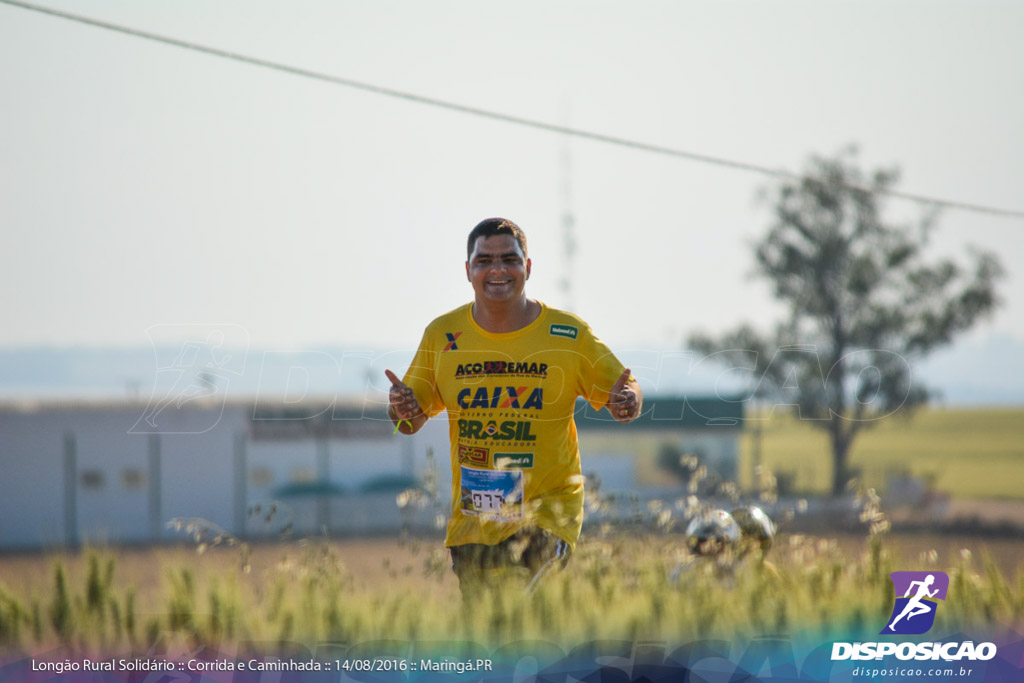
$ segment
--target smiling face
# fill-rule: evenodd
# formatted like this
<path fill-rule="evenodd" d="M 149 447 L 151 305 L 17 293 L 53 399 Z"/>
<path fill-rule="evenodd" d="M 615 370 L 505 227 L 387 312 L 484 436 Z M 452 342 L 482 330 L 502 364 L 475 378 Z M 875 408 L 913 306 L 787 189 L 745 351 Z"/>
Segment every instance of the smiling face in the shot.
<path fill-rule="evenodd" d="M 473 286 L 477 301 L 505 302 L 523 297 L 525 282 L 530 273 L 531 261 L 526 257 L 516 239 L 510 235 L 494 235 L 477 238 L 469 260 L 466 265 L 468 279 Z"/>

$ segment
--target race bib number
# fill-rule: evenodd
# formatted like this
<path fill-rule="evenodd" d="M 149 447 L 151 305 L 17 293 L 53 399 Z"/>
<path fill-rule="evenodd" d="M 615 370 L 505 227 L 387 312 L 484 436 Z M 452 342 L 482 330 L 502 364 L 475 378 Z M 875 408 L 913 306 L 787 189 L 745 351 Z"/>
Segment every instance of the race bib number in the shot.
<path fill-rule="evenodd" d="M 524 474 L 522 470 L 484 470 L 461 466 L 461 477 L 460 508 L 463 514 L 480 517 L 496 521 L 513 521 L 521 519 L 523 515 L 524 489 Z"/>

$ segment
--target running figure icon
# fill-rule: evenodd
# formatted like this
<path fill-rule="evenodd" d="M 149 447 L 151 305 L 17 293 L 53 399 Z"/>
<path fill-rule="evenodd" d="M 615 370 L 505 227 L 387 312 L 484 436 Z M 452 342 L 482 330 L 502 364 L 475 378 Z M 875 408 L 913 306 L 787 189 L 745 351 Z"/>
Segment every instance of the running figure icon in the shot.
<path fill-rule="evenodd" d="M 888 629 L 895 632 L 895 626 L 898 621 L 904 617 L 906 617 L 908 621 L 915 616 L 928 613 L 932 611 L 933 607 L 927 603 L 923 602 L 923 598 L 933 598 L 939 591 L 938 587 L 930 592 L 929 588 L 934 583 L 935 579 L 934 574 L 930 574 L 922 581 L 915 581 L 911 582 L 906 593 L 903 597 L 910 597 L 904 608 L 900 613 L 889 625 Z M 915 591 L 915 585 L 917 588 L 915 594 L 911 598 L 911 592 Z"/>

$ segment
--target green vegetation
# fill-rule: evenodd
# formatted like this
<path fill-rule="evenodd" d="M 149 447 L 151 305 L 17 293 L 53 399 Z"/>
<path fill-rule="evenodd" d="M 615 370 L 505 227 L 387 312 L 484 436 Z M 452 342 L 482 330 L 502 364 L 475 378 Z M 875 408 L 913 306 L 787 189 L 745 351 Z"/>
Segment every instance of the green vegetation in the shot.
<path fill-rule="evenodd" d="M 583 543 L 568 569 L 550 580 L 529 598 L 512 576 L 507 588 L 464 607 L 456 594 L 443 549 L 417 550 L 418 570 L 403 574 L 384 564 L 385 583 L 374 587 L 356 585 L 335 549 L 327 542 L 285 546 L 286 555 L 267 571 L 248 573 L 237 563 L 238 548 L 177 557 L 188 566 L 164 566 L 162 584 L 142 601 L 119 575 L 113 556 L 94 552 L 69 561 L 80 568 L 70 573 L 62 560 L 53 562 L 51 589 L 41 594 L 19 594 L 0 586 L 0 644 L 4 649 L 41 648 L 64 645 L 84 651 L 149 650 L 161 642 L 182 642 L 191 647 L 220 647 L 251 640 L 274 643 L 362 642 L 374 640 L 463 639 L 488 645 L 538 639 L 566 647 L 592 638 L 686 640 L 710 637 L 744 637 L 785 632 L 827 637 L 879 627 L 893 605 L 889 571 L 936 568 L 949 572 L 957 594 L 938 613 L 937 625 L 945 630 L 982 626 L 1024 614 L 1024 575 L 1007 578 L 993 562 L 962 553 L 953 566 L 939 566 L 936 552 L 923 553 L 914 561 L 893 557 L 880 534 L 864 540 L 859 549 L 843 549 L 834 541 L 797 536 L 781 537 L 766 558 L 748 556 L 695 561 L 687 555 L 680 536 L 652 533 L 646 537 L 607 537 Z"/>
<path fill-rule="evenodd" d="M 851 449 L 869 421 L 899 410 L 910 412 L 928 402 L 928 389 L 915 380 L 907 358 L 920 358 L 940 349 L 993 313 L 999 302 L 996 284 L 1006 275 L 996 254 L 968 248 L 968 267 L 949 259 L 931 260 L 926 249 L 938 215 L 934 208 L 922 210 L 920 218 L 912 224 L 886 216 L 886 196 L 899 180 L 898 168 L 863 171 L 856 162 L 855 145 L 829 158 L 813 155 L 800 179 L 783 181 L 770 191 L 773 218 L 767 232 L 754 246 L 755 273 L 769 282 L 777 302 L 789 311 L 769 335 L 759 332 L 746 323 L 716 339 L 704 333 L 692 334 L 686 346 L 730 368 L 741 368 L 757 385 L 756 393 L 761 400 L 799 406 L 800 415 L 827 434 L 831 464 L 829 493 L 840 496 L 857 473 L 850 461 Z"/>
<path fill-rule="evenodd" d="M 1017 621 L 1024 612 L 1024 567 L 990 559 L 973 539 L 958 539 L 955 551 L 888 539 L 888 521 L 870 487 L 883 489 L 888 477 L 905 472 L 927 479 L 935 489 L 963 498 L 1022 497 L 1018 482 L 1024 481 L 1024 410 L 931 410 L 907 420 L 890 416 L 862 434 L 850 464 L 862 471 L 863 519 L 870 523 L 870 535 L 850 541 L 781 534 L 767 557 L 747 556 L 695 561 L 687 552 L 684 537 L 671 531 L 677 520 L 671 507 L 648 510 L 659 521 L 645 532 L 611 528 L 586 535 L 567 570 L 549 579 L 534 596 L 527 597 L 517 576 L 506 577 L 507 588 L 463 606 L 441 542 L 400 539 L 402 562 L 369 541 L 358 547 L 321 540 L 253 547 L 199 520 L 184 520 L 178 525 L 194 539 L 195 550 L 154 549 L 139 562 L 138 553 L 87 552 L 58 558 L 0 558 L 0 650 L 40 650 L 60 646 L 91 652 L 160 651 L 170 644 L 216 648 L 249 641 L 280 644 L 353 643 L 384 640 L 462 640 L 491 645 L 538 639 L 566 648 L 590 639 L 691 641 L 704 638 L 748 638 L 765 634 L 789 633 L 824 639 L 879 629 L 893 604 L 891 570 L 939 569 L 951 574 L 950 598 L 937 614 L 936 627 L 948 632 Z M 795 491 L 825 493 L 830 487 L 829 455 L 821 432 L 780 413 L 763 422 L 762 463 Z M 742 488 L 752 489 L 754 431 L 746 431 L 740 470 Z"/>
<path fill-rule="evenodd" d="M 862 484 L 884 492 L 889 478 L 905 474 L 920 477 L 936 490 L 961 499 L 1022 499 L 1024 495 L 1020 482 L 1024 481 L 1024 408 L 953 409 L 931 408 L 917 412 L 909 420 L 894 414 L 861 433 L 851 451 L 850 466 L 859 471 Z M 800 493 L 826 493 L 831 487 L 831 469 L 828 440 L 825 433 L 787 414 L 780 407 L 763 424 L 762 458 L 764 466 L 776 474 L 783 489 L 787 483 Z M 757 421 L 748 422 L 742 444 L 740 482 L 745 488 L 752 484 Z"/>

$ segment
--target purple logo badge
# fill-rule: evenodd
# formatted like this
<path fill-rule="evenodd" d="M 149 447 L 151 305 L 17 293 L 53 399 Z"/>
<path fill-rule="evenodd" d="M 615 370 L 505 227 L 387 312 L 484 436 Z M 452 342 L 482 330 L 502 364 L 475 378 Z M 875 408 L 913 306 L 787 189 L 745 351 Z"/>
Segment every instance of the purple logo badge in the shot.
<path fill-rule="evenodd" d="M 945 600 L 949 585 L 949 577 L 942 571 L 899 571 L 889 574 L 895 589 L 896 598 L 894 608 L 886 626 L 879 634 L 919 635 L 926 632 L 933 627 L 938 600 Z"/>

